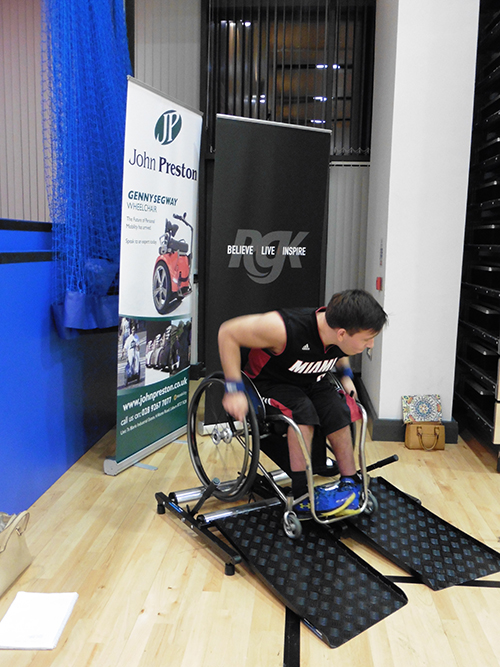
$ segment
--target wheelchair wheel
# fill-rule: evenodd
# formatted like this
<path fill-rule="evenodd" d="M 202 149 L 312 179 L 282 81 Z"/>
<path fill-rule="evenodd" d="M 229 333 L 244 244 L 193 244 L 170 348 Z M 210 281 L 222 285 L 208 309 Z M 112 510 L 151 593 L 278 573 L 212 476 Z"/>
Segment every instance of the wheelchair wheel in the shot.
<path fill-rule="evenodd" d="M 283 525 L 284 531 L 287 536 L 292 539 L 297 539 L 301 536 L 302 532 L 302 526 L 299 519 L 294 512 L 290 511 L 286 511 L 283 518 Z"/>
<path fill-rule="evenodd" d="M 192 463 L 196 473 L 203 485 L 207 486 L 214 478 L 218 478 L 221 483 L 213 495 L 221 500 L 238 500 L 246 494 L 253 484 L 259 461 L 259 435 L 257 419 L 251 402 L 249 402 L 249 409 L 245 423 L 236 422 L 224 409 L 222 403 L 225 389 L 223 377 L 212 376 L 205 379 L 194 392 L 188 411 L 188 445 Z"/>

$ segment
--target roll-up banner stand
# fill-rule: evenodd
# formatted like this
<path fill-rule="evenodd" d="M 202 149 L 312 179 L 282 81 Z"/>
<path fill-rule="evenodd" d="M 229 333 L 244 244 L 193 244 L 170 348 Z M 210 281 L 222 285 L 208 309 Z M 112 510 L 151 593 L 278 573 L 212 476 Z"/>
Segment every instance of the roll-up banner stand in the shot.
<path fill-rule="evenodd" d="M 202 115 L 130 77 L 128 83 L 125 138 L 120 262 L 116 456 L 104 461 L 104 472 L 113 476 L 186 433 L 187 420 L 191 327 L 193 251 L 195 247 Z"/>
<path fill-rule="evenodd" d="M 220 368 L 217 346 L 217 334 L 220 324 L 229 318 L 245 314 L 264 312 L 282 307 L 322 305 L 326 235 L 325 221 L 330 145 L 330 131 L 279 123 L 219 115 L 217 119 L 213 201 L 210 234 L 209 278 L 206 295 L 206 364 L 208 373 Z"/>

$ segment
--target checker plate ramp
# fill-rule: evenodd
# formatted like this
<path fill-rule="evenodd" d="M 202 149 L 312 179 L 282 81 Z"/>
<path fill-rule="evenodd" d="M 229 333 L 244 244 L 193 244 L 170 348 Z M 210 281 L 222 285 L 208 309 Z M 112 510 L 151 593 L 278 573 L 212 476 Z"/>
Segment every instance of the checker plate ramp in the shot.
<path fill-rule="evenodd" d="M 214 521 L 218 529 L 242 556 L 252 570 L 274 593 L 282 602 L 294 612 L 331 648 L 337 647 L 404 606 L 408 601 L 404 592 L 365 562 L 329 533 L 312 522 L 303 523 L 303 533 L 299 539 L 291 539 L 286 536 L 282 527 L 283 509 L 280 505 L 255 512 Z"/>
<path fill-rule="evenodd" d="M 441 519 L 381 477 L 371 478 L 370 489 L 377 499 L 379 506 L 378 511 L 371 515 L 361 515 L 350 520 L 351 526 L 362 533 L 363 541 L 367 543 L 406 571 L 410 573 L 434 590 L 438 590 L 472 581 L 478 578 L 500 571 L 500 554 Z M 351 535 L 356 540 L 356 532 Z"/>

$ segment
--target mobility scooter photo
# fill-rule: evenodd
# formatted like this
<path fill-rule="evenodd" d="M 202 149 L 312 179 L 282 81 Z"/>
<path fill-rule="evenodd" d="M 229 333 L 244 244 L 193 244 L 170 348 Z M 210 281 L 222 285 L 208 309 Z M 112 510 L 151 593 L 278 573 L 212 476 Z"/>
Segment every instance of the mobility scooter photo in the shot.
<path fill-rule="evenodd" d="M 171 222 L 167 217 L 165 225 L 165 232 L 160 238 L 159 255 L 155 263 L 153 278 L 153 300 L 157 311 L 163 315 L 171 312 L 177 308 L 183 299 L 192 292 L 190 277 L 192 255 L 191 251 L 193 239 L 193 227 L 186 221 L 186 213 L 182 216 L 173 213 L 173 217 L 185 225 L 190 231 L 190 239 L 189 243 L 184 239 L 178 240 L 174 238 L 179 228 L 178 224 Z"/>

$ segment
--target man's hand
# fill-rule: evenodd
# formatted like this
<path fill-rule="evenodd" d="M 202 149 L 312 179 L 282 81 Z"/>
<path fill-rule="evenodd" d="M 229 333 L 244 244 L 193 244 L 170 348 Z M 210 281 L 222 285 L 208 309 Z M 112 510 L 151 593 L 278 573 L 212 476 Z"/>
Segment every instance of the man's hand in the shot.
<path fill-rule="evenodd" d="M 345 375 L 340 378 L 340 381 L 347 395 L 350 395 L 357 399 L 357 393 L 355 385 L 352 379 L 347 375 Z"/>
<path fill-rule="evenodd" d="M 224 409 L 237 421 L 244 422 L 246 416 L 248 412 L 248 403 L 246 394 L 243 392 L 235 392 L 233 393 L 225 393 L 222 402 Z"/>

